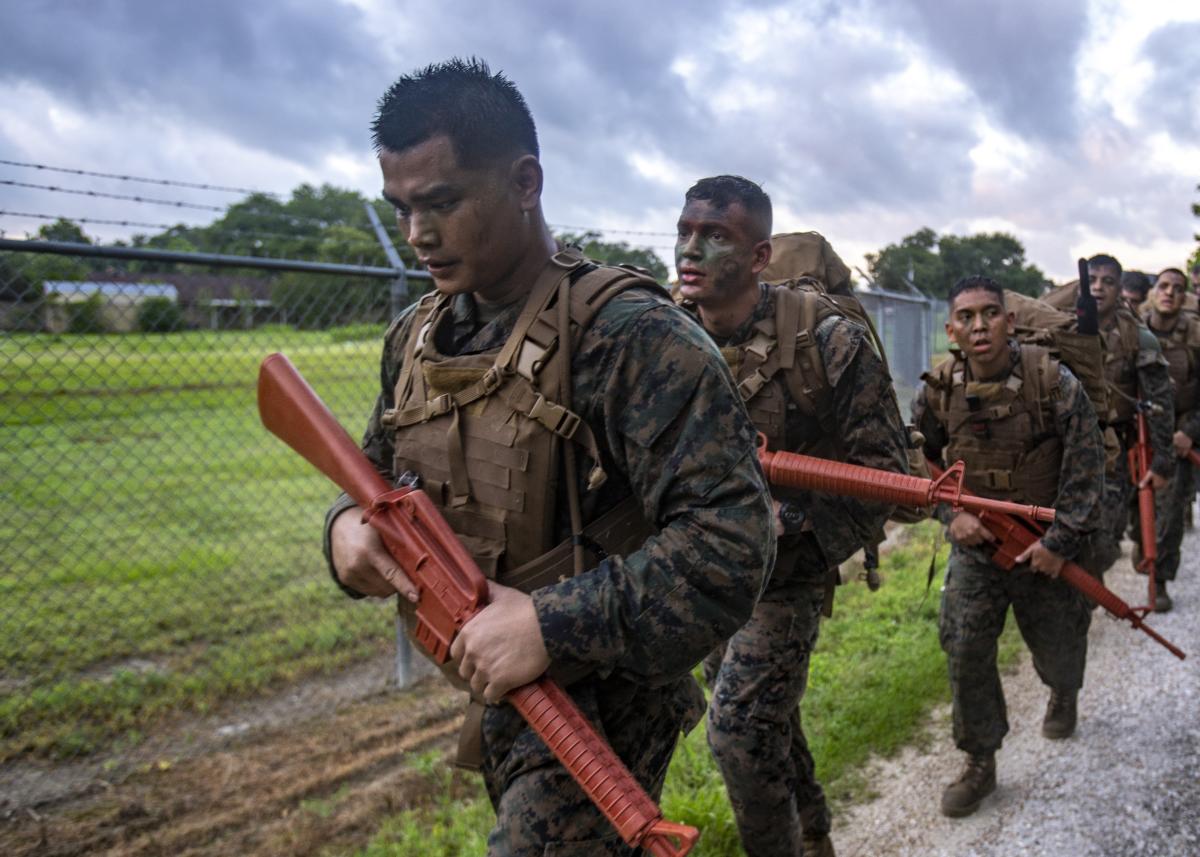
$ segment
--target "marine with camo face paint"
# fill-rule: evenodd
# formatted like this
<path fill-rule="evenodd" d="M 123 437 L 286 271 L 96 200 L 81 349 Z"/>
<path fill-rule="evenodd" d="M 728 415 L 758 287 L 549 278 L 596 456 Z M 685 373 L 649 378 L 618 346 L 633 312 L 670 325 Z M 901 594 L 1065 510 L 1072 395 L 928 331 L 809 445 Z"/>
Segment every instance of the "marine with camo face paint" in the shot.
<path fill-rule="evenodd" d="M 814 289 L 761 283 L 759 276 L 771 259 L 771 203 L 756 183 L 734 175 L 702 179 L 688 191 L 677 225 L 676 262 L 681 300 L 722 350 L 756 427 L 771 448 L 820 456 L 896 472 L 906 471 L 906 438 L 889 376 L 867 340 L 865 329 L 845 318 L 829 300 Z M 890 508 L 852 499 L 772 489 L 780 547 L 771 579 L 749 622 L 704 661 L 705 675 L 713 692 L 708 715 L 708 741 L 724 778 L 745 850 L 750 855 L 832 855 L 831 816 L 802 728 L 799 709 L 824 602 L 833 584 L 830 571 L 864 545 L 873 544 Z M 787 367 L 778 358 L 783 342 L 804 343 Z"/>

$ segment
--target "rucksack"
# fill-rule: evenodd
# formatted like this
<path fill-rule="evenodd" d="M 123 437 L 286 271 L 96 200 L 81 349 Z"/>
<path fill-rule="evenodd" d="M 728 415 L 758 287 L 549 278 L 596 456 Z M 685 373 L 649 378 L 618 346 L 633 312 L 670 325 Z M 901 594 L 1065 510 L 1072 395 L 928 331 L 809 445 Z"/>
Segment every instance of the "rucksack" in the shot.
<path fill-rule="evenodd" d="M 840 294 L 850 294 L 850 269 L 836 253 L 827 239 L 818 232 L 808 231 L 776 234 L 771 237 L 772 249 L 772 260 L 760 276 L 766 282 L 774 283 L 806 277 L 814 278 L 822 284 L 826 292 Z"/>
<path fill-rule="evenodd" d="M 1043 346 L 1056 358 L 1068 367 L 1080 382 L 1100 419 L 1106 419 L 1110 408 L 1108 384 L 1105 375 L 1104 338 L 1098 335 L 1076 333 L 1076 317 L 1073 311 L 1067 311 L 1048 302 L 1006 289 L 1004 295 L 1006 308 L 1015 315 L 1015 337 L 1019 342 Z"/>

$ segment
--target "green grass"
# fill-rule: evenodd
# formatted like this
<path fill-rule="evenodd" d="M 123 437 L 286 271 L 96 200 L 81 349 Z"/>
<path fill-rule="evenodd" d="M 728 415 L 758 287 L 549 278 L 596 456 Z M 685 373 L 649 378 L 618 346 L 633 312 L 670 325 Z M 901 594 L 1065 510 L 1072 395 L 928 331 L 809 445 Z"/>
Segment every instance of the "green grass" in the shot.
<path fill-rule="evenodd" d="M 939 591 L 947 550 L 944 544 L 939 554 L 938 575 L 926 595 L 925 585 L 936 527 L 928 521 L 911 529 L 907 543 L 883 556 L 884 587 L 873 593 L 858 583 L 839 589 L 833 618 L 825 621 L 810 671 L 810 683 L 802 706 L 806 731 L 821 780 L 835 809 L 869 796 L 869 785 L 862 776 L 863 765 L 873 754 L 889 755 L 915 740 L 951 741 L 949 733 L 927 736 L 921 730 L 932 707 L 950 699 L 945 660 L 936 638 Z M 698 857 L 725 857 L 742 853 L 721 775 L 712 761 L 702 725 L 682 740 L 672 761 L 662 799 L 664 817 L 699 827 L 703 836 L 692 854 Z M 463 854 L 483 852 L 480 844 L 495 818 L 481 789 L 474 798 L 444 795 L 437 802 L 400 813 L 387 821 L 367 847 L 355 853 L 357 857 L 409 854 Z M 1020 641 L 1011 622 L 1001 640 L 1001 664 L 1012 664 L 1020 650 Z"/>
<path fill-rule="evenodd" d="M 210 709 L 218 702 L 353 662 L 386 646 L 391 618 L 385 607 L 352 603 L 331 586 L 319 549 L 322 518 L 337 489 L 260 426 L 255 403 L 257 364 L 271 350 L 288 353 L 355 436 L 360 432 L 375 392 L 381 325 L 375 328 L 301 333 L 280 326 L 239 332 L 76 336 L 10 335 L 0 338 L 0 629 L 0 760 L 28 752 L 70 755 L 104 747 L 115 738 L 130 739 L 169 715 Z"/>

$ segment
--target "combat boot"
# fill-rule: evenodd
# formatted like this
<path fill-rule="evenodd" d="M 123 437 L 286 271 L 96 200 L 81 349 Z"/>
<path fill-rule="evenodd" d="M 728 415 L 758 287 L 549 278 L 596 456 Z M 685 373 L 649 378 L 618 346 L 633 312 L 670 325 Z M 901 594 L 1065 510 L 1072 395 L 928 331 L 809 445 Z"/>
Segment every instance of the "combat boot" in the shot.
<path fill-rule="evenodd" d="M 1155 613 L 1162 613 L 1169 612 L 1173 606 L 1173 601 L 1167 592 L 1166 581 L 1156 581 L 1156 593 L 1154 609 Z"/>
<path fill-rule="evenodd" d="M 996 785 L 994 753 L 969 755 L 965 769 L 958 779 L 944 790 L 941 802 L 941 810 L 944 816 L 955 818 L 968 816 L 976 811 L 984 798 L 995 790 Z"/>
<path fill-rule="evenodd" d="M 1057 740 L 1068 738 L 1074 733 L 1077 719 L 1077 691 L 1060 692 L 1052 689 L 1042 726 L 1042 735 L 1048 739 Z"/>
<path fill-rule="evenodd" d="M 803 849 L 802 853 L 803 857 L 835 857 L 835 851 L 829 834 L 810 835 L 805 834 L 803 838 Z"/>

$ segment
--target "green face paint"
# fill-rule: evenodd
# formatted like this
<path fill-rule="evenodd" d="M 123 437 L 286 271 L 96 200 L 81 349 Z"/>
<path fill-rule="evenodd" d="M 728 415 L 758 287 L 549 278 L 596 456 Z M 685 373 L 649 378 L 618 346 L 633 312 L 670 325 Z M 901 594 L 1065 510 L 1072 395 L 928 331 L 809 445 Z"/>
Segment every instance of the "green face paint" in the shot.
<path fill-rule="evenodd" d="M 723 301 L 744 288 L 757 288 L 757 276 L 752 272 L 755 243 L 743 207 L 736 203 L 723 209 L 717 208 L 708 200 L 690 200 L 679 217 L 675 255 L 676 267 L 683 296 L 700 304 Z"/>

